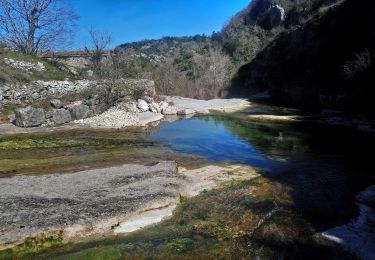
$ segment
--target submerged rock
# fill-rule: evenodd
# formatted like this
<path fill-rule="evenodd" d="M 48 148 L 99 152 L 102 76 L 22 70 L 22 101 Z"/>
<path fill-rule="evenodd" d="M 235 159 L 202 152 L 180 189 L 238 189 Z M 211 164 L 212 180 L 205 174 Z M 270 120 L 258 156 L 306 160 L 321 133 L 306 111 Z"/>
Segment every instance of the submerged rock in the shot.
<path fill-rule="evenodd" d="M 27 107 L 25 108 L 17 109 L 15 112 L 15 118 L 14 123 L 16 126 L 23 127 L 34 127 L 42 125 L 45 121 L 45 114 L 44 110 L 40 108 Z"/>

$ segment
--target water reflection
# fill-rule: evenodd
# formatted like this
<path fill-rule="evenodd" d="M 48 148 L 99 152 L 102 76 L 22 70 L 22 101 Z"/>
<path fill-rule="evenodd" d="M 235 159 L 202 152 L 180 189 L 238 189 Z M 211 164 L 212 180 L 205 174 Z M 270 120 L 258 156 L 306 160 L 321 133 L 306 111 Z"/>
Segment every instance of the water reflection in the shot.
<path fill-rule="evenodd" d="M 242 163 L 265 169 L 270 169 L 277 166 L 286 161 L 294 153 L 299 152 L 302 146 L 299 144 L 298 135 L 289 133 L 286 129 L 242 121 L 232 119 L 218 116 L 196 116 L 198 117 L 171 122 L 163 122 L 156 131 L 149 136 L 150 140 L 159 142 L 168 146 L 179 153 L 187 153 L 205 157 L 209 160 L 214 162 L 225 161 L 237 163 Z"/>

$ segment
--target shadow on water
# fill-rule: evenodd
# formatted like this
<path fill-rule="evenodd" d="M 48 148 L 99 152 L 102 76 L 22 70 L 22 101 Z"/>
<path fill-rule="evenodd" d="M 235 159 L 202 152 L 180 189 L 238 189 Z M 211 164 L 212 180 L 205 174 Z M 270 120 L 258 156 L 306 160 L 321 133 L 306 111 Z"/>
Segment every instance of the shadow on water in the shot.
<path fill-rule="evenodd" d="M 150 135 L 150 139 L 166 144 L 172 149 L 179 152 L 196 154 L 207 158 L 212 161 L 225 161 L 248 164 L 262 169 L 266 177 L 290 187 L 294 203 L 298 210 L 314 227 L 318 232 L 333 226 L 346 223 L 352 218 L 358 215 L 358 209 L 354 201 L 356 194 L 374 182 L 372 156 L 370 152 L 375 144 L 374 136 L 348 128 L 338 127 L 315 123 L 267 123 L 251 122 L 240 118 L 236 116 L 201 116 L 186 120 L 163 124 L 158 131 Z"/>
<path fill-rule="evenodd" d="M 351 218 L 357 215 L 357 207 L 354 202 L 354 196 L 374 181 L 372 158 L 371 152 L 375 143 L 374 136 L 348 128 L 338 127 L 315 123 L 263 123 L 244 120 L 236 116 L 199 116 L 189 119 L 162 124 L 158 130 L 150 135 L 150 139 L 167 145 L 172 149 L 178 152 L 199 155 L 215 162 L 222 161 L 247 164 L 261 169 L 267 178 L 281 183 L 291 188 L 294 202 L 299 210 L 314 226 L 318 230 L 323 230 L 333 226 L 345 223 Z"/>

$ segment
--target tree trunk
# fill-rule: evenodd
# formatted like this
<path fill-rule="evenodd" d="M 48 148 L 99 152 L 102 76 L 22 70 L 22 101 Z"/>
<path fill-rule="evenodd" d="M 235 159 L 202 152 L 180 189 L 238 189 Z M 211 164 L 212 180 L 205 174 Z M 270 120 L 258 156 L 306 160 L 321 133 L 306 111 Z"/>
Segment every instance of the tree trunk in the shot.
<path fill-rule="evenodd" d="M 35 38 L 36 24 L 36 20 L 35 15 L 36 11 L 35 9 L 31 11 L 31 12 L 28 19 L 29 26 L 28 31 L 27 46 L 26 50 L 27 54 L 36 54 L 35 43 Z"/>

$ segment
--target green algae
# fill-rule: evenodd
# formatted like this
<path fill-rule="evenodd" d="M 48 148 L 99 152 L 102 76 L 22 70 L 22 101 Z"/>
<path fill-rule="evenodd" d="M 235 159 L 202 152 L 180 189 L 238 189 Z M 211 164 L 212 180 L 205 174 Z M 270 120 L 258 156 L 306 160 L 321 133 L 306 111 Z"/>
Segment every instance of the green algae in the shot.
<path fill-rule="evenodd" d="M 28 255 L 22 255 L 27 259 L 132 259 L 136 258 L 147 259 L 193 258 L 202 259 L 223 259 L 228 258 L 237 259 L 241 258 L 252 259 L 257 257 L 266 258 L 290 257 L 295 258 L 301 257 L 305 254 L 333 257 L 343 254 L 340 250 L 314 236 L 314 231 L 306 221 L 293 211 L 293 203 L 291 199 L 289 189 L 264 177 L 259 177 L 253 180 L 228 182 L 215 189 L 203 193 L 193 198 L 183 198 L 171 218 L 163 222 L 138 231 L 126 236 L 119 236 L 102 240 L 44 249 L 37 253 L 33 251 Z M 8 252 L 8 257 L 17 256 L 18 249 L 14 247 L 13 252 Z"/>
<path fill-rule="evenodd" d="M 342 182 L 351 184 L 359 182 L 339 171 L 347 171 L 343 167 L 339 168 L 336 164 L 331 164 L 332 154 L 346 152 L 346 147 L 355 148 L 345 137 L 355 135 L 322 128 L 313 137 L 309 134 L 314 130 L 310 125 L 304 126 L 287 123 L 256 123 L 231 115 L 214 117 L 222 123 L 234 134 L 250 142 L 269 157 L 282 159 L 298 157 L 299 161 L 305 160 L 309 163 L 297 163 L 291 159 L 290 168 L 284 167 L 282 174 L 263 173 L 262 177 L 249 181 L 237 181 L 227 182 L 217 189 L 206 191 L 194 198 L 181 198 L 181 203 L 175 211 L 173 217 L 163 222 L 125 236 L 118 236 L 95 241 L 64 245 L 36 250 L 24 251 L 20 255 L 17 247 L 1 255 L 5 258 L 48 259 L 167 259 L 172 258 L 223 259 L 227 258 L 240 259 L 269 259 L 278 258 L 299 259 L 303 258 L 332 259 L 351 259 L 351 256 L 318 236 L 319 230 L 312 224 L 311 215 L 319 219 L 320 223 L 325 221 L 321 211 L 326 211 L 328 215 L 350 210 L 347 204 L 340 204 L 340 201 L 350 201 L 342 191 L 355 193 L 363 187 L 337 189 L 336 182 L 342 187 Z M 46 166 L 50 170 L 51 166 L 58 168 L 81 167 L 92 160 L 93 165 L 112 165 L 118 161 L 137 161 L 144 162 L 141 157 L 160 158 L 171 158 L 176 155 L 165 147 L 146 140 L 146 133 L 93 131 L 89 134 L 77 131 L 71 139 L 48 134 L 43 137 L 48 139 L 47 143 L 33 140 L 23 146 L 13 139 L 14 147 L 0 150 L 28 160 L 38 160 L 36 153 L 41 152 L 46 161 L 44 166 L 36 166 L 39 170 Z M 360 149 L 356 149 L 361 164 L 355 164 L 351 153 L 347 163 L 353 163 L 356 174 L 368 185 L 368 178 L 359 174 L 367 169 Z M 52 154 L 56 152 L 64 158 L 69 158 L 69 163 L 60 165 L 61 159 Z M 322 162 L 305 156 L 314 150 L 311 156 L 329 160 Z M 360 142 L 355 138 L 358 147 L 363 148 L 362 143 L 369 143 L 367 138 Z M 84 140 L 85 146 L 75 146 L 80 140 Z M 23 167 L 19 172 L 28 172 Z M 284 133 L 280 141 L 279 132 Z M 39 162 L 32 161 L 31 166 Z M 32 147 L 39 146 L 38 150 Z"/>
<path fill-rule="evenodd" d="M 175 156 L 173 152 L 162 145 L 146 140 L 147 132 L 142 131 L 128 130 L 109 131 L 107 130 L 73 130 L 69 131 L 63 131 L 39 133 L 28 134 L 6 135 L 0 136 L 0 177 L 10 176 L 16 174 L 35 174 L 58 173 L 102 167 L 126 163 L 148 163 L 157 160 L 162 160 L 171 159 L 178 157 L 182 160 L 189 160 L 189 156 Z"/>

